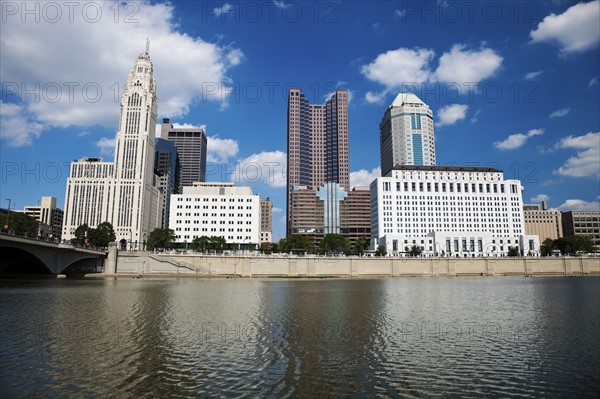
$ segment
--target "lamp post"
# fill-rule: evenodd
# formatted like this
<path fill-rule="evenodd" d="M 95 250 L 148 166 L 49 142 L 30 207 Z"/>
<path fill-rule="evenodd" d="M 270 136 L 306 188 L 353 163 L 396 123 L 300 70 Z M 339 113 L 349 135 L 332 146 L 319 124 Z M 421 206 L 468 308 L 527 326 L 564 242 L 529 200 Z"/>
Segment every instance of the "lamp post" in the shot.
<path fill-rule="evenodd" d="M 143 251 L 147 250 L 146 249 L 147 235 L 148 234 L 144 233 L 143 238 Z"/>

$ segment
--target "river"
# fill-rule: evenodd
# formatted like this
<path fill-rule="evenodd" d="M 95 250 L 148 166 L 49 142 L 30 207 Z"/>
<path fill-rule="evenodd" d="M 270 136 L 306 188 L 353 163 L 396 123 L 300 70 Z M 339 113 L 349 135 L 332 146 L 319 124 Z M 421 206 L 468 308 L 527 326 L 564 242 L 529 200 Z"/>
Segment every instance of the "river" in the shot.
<path fill-rule="evenodd" d="M 144 278 L 111 278 L 61 279 L 0 279 L 0 398 L 36 397 L 261 397 L 486 396 L 520 397 L 525 396 L 597 397 L 600 393 L 600 277 L 558 277 L 540 278 L 504 277 L 363 279 L 244 279 Z"/>

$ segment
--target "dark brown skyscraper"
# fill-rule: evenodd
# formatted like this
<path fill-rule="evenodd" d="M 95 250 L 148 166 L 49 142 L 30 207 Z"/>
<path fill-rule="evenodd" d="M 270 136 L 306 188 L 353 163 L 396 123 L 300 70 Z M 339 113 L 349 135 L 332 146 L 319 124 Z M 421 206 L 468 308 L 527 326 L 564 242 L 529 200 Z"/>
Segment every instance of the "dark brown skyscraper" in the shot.
<path fill-rule="evenodd" d="M 291 223 L 293 212 L 291 197 L 295 187 L 302 187 L 315 192 L 326 183 L 338 183 L 347 193 L 350 189 L 349 176 L 348 134 L 348 90 L 337 90 L 325 104 L 310 104 L 299 88 L 293 88 L 289 90 L 288 103 L 288 137 L 287 152 L 288 156 L 287 175 L 287 233 L 291 235 Z"/>

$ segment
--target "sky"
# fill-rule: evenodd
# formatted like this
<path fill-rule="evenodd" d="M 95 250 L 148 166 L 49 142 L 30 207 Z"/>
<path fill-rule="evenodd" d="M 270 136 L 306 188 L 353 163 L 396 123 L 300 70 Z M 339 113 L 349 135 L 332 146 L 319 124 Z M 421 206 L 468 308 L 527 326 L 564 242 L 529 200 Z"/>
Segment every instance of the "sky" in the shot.
<path fill-rule="evenodd" d="M 15 209 L 37 204 L 42 196 L 54 196 L 63 208 L 70 161 L 95 155 L 112 162 L 122 94 L 129 70 L 149 39 L 159 102 L 158 125 L 164 116 L 180 126 L 204 126 L 208 139 L 207 181 L 234 181 L 274 200 L 273 235 L 275 241 L 285 234 L 285 189 L 287 89 L 299 86 L 311 103 L 324 103 L 336 87 L 350 90 L 349 123 L 351 186 L 364 186 L 380 175 L 379 124 L 385 111 L 399 92 L 413 92 L 432 108 L 435 124 L 436 158 L 439 165 L 494 166 L 504 171 L 505 178 L 522 180 L 524 202 L 547 201 L 550 207 L 562 210 L 600 209 L 600 1 L 375 1 L 258 1 L 19 2 L 1 0 L 0 51 L 0 207 Z"/>

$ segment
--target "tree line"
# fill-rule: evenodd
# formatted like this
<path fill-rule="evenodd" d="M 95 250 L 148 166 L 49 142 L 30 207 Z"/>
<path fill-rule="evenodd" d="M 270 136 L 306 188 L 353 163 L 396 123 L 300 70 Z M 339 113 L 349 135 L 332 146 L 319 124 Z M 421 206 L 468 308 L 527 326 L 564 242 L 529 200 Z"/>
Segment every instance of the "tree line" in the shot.
<path fill-rule="evenodd" d="M 542 256 L 548 256 L 559 251 L 561 255 L 574 255 L 591 253 L 595 251 L 595 245 L 593 240 L 587 236 L 568 236 L 555 239 L 546 238 L 540 246 L 540 252 Z"/>

